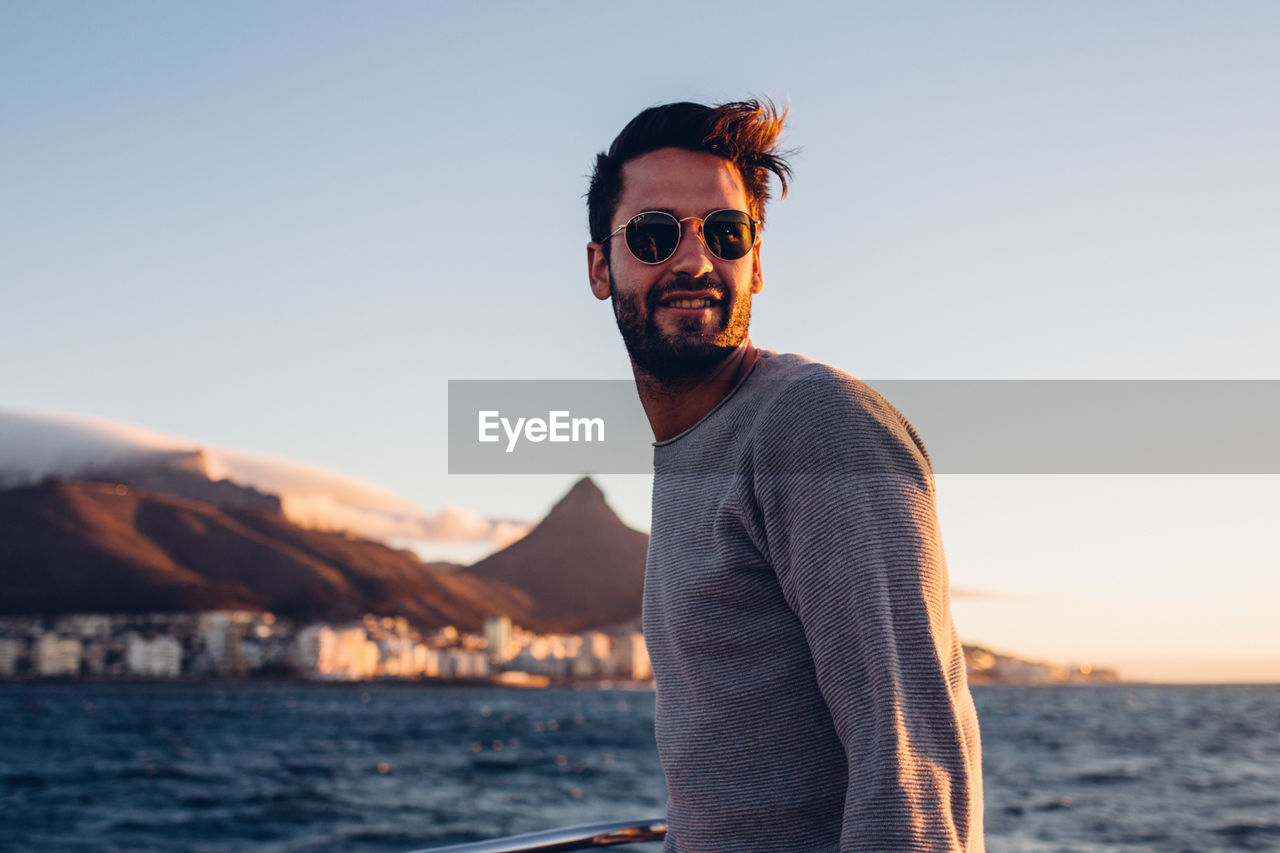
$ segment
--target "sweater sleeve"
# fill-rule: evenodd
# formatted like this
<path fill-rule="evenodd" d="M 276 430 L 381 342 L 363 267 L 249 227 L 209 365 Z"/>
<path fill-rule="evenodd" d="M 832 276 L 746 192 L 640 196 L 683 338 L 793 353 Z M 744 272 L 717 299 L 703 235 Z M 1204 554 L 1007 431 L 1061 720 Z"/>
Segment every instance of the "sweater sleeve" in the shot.
<path fill-rule="evenodd" d="M 847 778 L 840 851 L 982 851 L 981 759 L 976 717 L 967 685 L 962 649 L 951 620 L 945 561 L 937 524 L 932 473 L 923 445 L 903 417 L 866 385 L 828 369 L 794 383 L 760 416 L 752 445 L 751 503 L 758 540 L 775 570 L 787 603 L 801 621 L 824 699 L 845 752 Z"/>

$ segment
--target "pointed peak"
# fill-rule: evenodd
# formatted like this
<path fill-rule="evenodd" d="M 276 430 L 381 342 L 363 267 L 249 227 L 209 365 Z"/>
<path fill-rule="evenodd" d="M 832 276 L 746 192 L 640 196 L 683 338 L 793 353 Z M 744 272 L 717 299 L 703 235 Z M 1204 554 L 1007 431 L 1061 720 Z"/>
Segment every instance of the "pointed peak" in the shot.
<path fill-rule="evenodd" d="M 576 482 L 566 495 L 566 498 L 575 494 L 584 495 L 591 495 L 601 500 L 605 499 L 602 491 L 594 482 L 590 476 L 584 476 Z"/>
<path fill-rule="evenodd" d="M 585 516 L 596 517 L 606 516 L 616 520 L 617 516 L 609 506 L 603 492 L 590 477 L 583 477 L 558 501 L 548 514 L 547 519 L 572 516 L 581 518 Z"/>

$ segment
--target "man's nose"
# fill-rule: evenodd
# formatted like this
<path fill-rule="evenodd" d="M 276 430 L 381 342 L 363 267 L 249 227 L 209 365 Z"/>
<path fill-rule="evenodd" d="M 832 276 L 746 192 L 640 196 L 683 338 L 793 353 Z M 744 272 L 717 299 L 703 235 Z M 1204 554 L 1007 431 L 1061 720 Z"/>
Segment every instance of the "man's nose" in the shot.
<path fill-rule="evenodd" d="M 685 274 L 696 277 L 713 271 L 712 258 L 701 235 L 702 223 L 694 221 L 683 223 L 681 239 L 676 251 L 670 261 L 671 272 Z"/>

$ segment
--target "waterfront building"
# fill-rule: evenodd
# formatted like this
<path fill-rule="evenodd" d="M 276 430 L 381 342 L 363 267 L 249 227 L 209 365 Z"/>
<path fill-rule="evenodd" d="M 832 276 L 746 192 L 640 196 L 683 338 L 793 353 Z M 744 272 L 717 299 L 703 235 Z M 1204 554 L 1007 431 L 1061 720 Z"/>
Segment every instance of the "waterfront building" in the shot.
<path fill-rule="evenodd" d="M 380 652 L 377 643 L 369 641 L 363 625 L 336 630 L 326 625 L 313 625 L 299 632 L 295 641 L 294 660 L 304 673 L 325 678 L 339 680 L 369 680 L 377 674 L 380 659 Z"/>
<path fill-rule="evenodd" d="M 414 645 L 414 667 L 416 672 L 424 677 L 431 678 L 440 677 L 440 651 L 420 643 Z"/>
<path fill-rule="evenodd" d="M 460 648 L 451 648 L 440 651 L 439 677 L 443 678 L 464 679 L 477 679 L 486 678 L 489 674 L 489 664 L 487 655 L 476 651 Z"/>
<path fill-rule="evenodd" d="M 166 635 L 160 635 L 148 639 L 131 632 L 125 636 L 125 664 L 128 674 L 136 677 L 155 678 L 175 678 L 180 675 L 183 655 L 182 645 L 176 638 Z"/>
<path fill-rule="evenodd" d="M 250 633 L 256 614 L 250 611 L 212 611 L 199 614 L 196 620 L 195 633 L 198 649 L 196 670 L 235 675 L 247 673 L 251 668 L 251 662 L 246 658 L 242 644 L 245 635 Z"/>
<path fill-rule="evenodd" d="M 22 639 L 5 637 L 0 639 L 0 678 L 11 678 L 17 673 L 20 661 L 24 659 L 26 651 L 26 644 Z"/>
<path fill-rule="evenodd" d="M 36 640 L 34 651 L 34 667 L 36 674 L 47 677 L 68 676 L 79 676 L 83 643 L 78 638 L 64 637 L 54 633 L 45 633 Z"/>
<path fill-rule="evenodd" d="M 296 633 L 290 655 L 290 660 L 298 671 L 305 675 L 313 675 L 318 674 L 318 665 L 320 653 L 320 633 L 328 628 L 322 625 L 309 625 Z"/>
<path fill-rule="evenodd" d="M 639 631 L 628 631 L 615 638 L 613 657 L 616 676 L 637 681 L 645 681 L 652 678 L 652 669 L 643 636 Z"/>
<path fill-rule="evenodd" d="M 513 647 L 513 627 L 510 618 L 504 615 L 486 617 L 483 629 L 490 660 L 499 663 L 510 660 L 515 651 Z"/>
<path fill-rule="evenodd" d="M 418 668 L 418 659 L 415 655 L 416 644 L 409 637 L 397 635 L 377 642 L 380 655 L 380 660 L 377 674 L 392 677 L 409 677 L 421 674 L 422 670 Z"/>
<path fill-rule="evenodd" d="M 597 631 L 589 631 L 580 635 L 580 653 L 572 659 L 571 676 L 577 679 L 595 679 L 612 677 L 615 671 L 611 639 L 607 634 Z"/>
<path fill-rule="evenodd" d="M 107 661 L 108 653 L 111 642 L 110 638 L 96 638 L 82 641 L 81 669 L 82 673 L 94 677 L 101 677 L 107 674 Z"/>

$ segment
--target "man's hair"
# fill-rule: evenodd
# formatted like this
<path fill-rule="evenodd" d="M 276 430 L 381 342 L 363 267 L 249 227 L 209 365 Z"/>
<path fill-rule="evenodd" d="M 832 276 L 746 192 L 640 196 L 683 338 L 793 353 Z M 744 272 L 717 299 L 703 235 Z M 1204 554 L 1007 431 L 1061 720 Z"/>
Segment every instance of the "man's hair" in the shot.
<path fill-rule="evenodd" d="M 750 214 L 763 224 L 765 205 L 769 198 L 769 173 L 776 175 L 781 183 L 782 197 L 786 195 L 791 168 L 777 145 L 788 110 L 779 111 L 769 99 L 753 100 L 725 103 L 714 107 L 688 102 L 673 103 L 646 109 L 630 121 L 606 151 L 598 155 L 587 195 L 590 235 L 593 242 L 603 243 L 611 232 L 610 226 L 622 189 L 622 168 L 626 162 L 659 149 L 671 147 L 712 154 L 725 158 L 737 166 L 745 186 Z M 608 243 L 603 244 L 608 258 Z"/>

